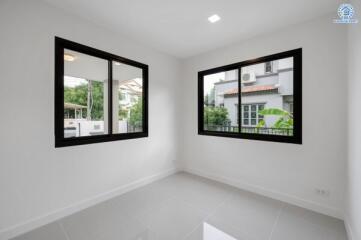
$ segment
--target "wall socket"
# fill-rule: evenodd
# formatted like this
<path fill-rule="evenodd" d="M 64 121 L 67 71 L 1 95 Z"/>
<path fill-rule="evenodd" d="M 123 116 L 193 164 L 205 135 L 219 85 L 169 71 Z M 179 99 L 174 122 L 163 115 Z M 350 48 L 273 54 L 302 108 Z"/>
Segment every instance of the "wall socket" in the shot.
<path fill-rule="evenodd" d="M 315 191 L 316 194 L 322 197 L 329 197 L 330 195 L 330 191 L 326 189 L 316 188 Z"/>

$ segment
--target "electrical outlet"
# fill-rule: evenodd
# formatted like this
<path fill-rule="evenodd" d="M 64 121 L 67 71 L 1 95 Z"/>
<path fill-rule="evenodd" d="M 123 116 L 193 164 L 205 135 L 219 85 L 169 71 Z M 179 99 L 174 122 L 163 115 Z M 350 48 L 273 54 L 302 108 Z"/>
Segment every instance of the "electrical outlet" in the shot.
<path fill-rule="evenodd" d="M 330 195 L 330 191 L 326 189 L 316 188 L 315 191 L 316 194 L 322 197 L 329 197 Z"/>

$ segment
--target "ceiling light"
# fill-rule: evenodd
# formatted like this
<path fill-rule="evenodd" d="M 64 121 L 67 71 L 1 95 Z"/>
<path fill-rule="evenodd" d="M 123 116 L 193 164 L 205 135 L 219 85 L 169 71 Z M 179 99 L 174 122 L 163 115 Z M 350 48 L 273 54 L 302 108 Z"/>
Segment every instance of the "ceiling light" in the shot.
<path fill-rule="evenodd" d="M 64 60 L 67 61 L 72 62 L 76 59 L 75 56 L 67 53 L 65 53 L 64 56 Z"/>
<path fill-rule="evenodd" d="M 213 15 L 208 18 L 208 20 L 209 22 L 214 23 L 220 20 L 221 18 L 216 14 Z"/>
<path fill-rule="evenodd" d="M 120 62 L 116 62 L 115 60 L 114 64 L 118 66 L 122 65 L 121 64 Z"/>

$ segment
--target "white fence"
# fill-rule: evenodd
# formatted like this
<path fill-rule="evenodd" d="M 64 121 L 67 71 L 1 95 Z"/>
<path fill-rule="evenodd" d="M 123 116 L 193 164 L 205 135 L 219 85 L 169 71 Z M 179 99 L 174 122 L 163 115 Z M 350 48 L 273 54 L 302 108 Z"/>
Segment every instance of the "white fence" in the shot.
<path fill-rule="evenodd" d="M 99 135 L 104 134 L 104 121 L 89 121 L 85 119 L 65 119 L 64 122 L 64 137 L 66 138 L 84 136 L 88 136 Z M 118 132 L 121 133 L 126 133 L 128 130 L 127 125 L 128 127 L 128 123 L 126 120 L 122 120 L 118 122 Z"/>

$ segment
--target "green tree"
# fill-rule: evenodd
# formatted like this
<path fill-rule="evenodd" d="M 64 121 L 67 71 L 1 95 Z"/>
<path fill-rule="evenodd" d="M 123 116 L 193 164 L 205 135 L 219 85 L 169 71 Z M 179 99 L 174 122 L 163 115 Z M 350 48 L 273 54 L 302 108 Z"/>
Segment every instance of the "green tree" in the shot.
<path fill-rule="evenodd" d="M 279 116 L 278 120 L 275 123 L 272 127 L 273 128 L 283 128 L 292 129 L 293 127 L 293 115 L 287 111 L 277 108 L 267 108 L 269 109 L 264 109 L 259 111 L 258 114 L 266 116 Z M 259 128 L 260 127 L 267 127 L 265 121 L 263 120 L 259 122 L 260 123 L 256 126 Z"/>
<path fill-rule="evenodd" d="M 137 103 L 132 106 L 130 110 L 130 115 L 129 122 L 131 126 L 136 127 L 141 127 L 142 125 L 143 115 L 143 102 L 141 97 L 139 97 Z"/>
<path fill-rule="evenodd" d="M 94 120 L 103 120 L 104 118 L 104 111 L 103 107 L 104 101 L 103 103 L 104 93 L 104 87 L 102 82 L 94 81 L 92 81 L 92 102 L 91 119 Z M 69 103 L 79 104 L 80 105 L 87 106 L 88 90 L 88 84 L 84 84 L 74 87 L 64 87 L 64 102 Z"/>
<path fill-rule="evenodd" d="M 204 110 L 204 124 L 211 125 L 223 126 L 227 124 L 229 121 L 228 116 L 228 112 L 226 108 L 220 107 L 205 107 Z"/>
<path fill-rule="evenodd" d="M 120 110 L 121 106 L 119 106 L 119 110 L 118 115 L 119 119 L 122 120 L 127 119 L 128 115 L 128 111 L 126 110 L 121 109 Z"/>

